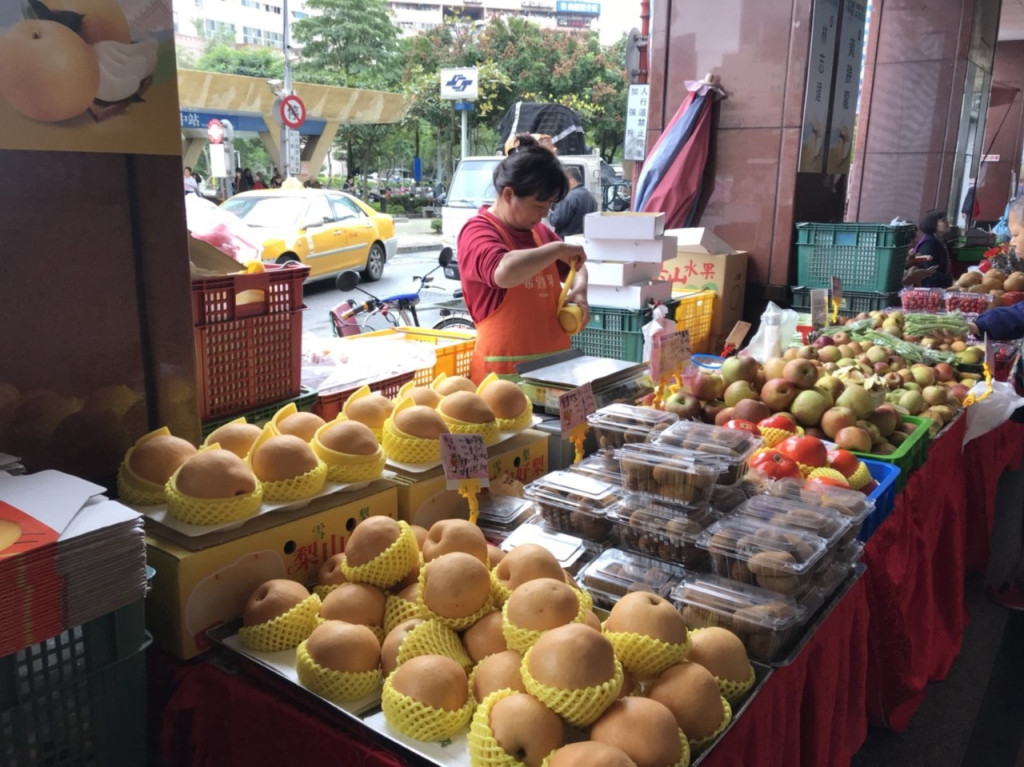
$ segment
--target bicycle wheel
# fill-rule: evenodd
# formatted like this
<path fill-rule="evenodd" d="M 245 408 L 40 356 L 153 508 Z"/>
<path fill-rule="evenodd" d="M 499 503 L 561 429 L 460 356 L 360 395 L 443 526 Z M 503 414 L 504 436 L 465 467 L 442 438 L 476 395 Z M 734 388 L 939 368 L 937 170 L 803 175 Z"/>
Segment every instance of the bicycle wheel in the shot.
<path fill-rule="evenodd" d="M 454 330 L 475 330 L 475 323 L 468 317 L 453 316 L 442 319 L 431 327 L 432 329 L 443 330 L 447 329 Z"/>

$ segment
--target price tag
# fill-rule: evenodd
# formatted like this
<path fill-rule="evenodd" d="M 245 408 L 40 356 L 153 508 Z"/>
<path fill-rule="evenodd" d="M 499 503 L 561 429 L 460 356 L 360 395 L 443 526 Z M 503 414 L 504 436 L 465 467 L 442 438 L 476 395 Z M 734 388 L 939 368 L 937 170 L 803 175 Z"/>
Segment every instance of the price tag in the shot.
<path fill-rule="evenodd" d="M 690 356 L 690 345 L 688 329 L 671 333 L 666 333 L 655 337 L 652 350 L 651 369 L 652 378 L 656 381 L 661 381 L 682 369 L 684 363 Z"/>
<path fill-rule="evenodd" d="M 558 403 L 560 418 L 560 425 L 562 436 L 567 439 L 571 437 L 573 432 L 587 428 L 587 416 L 595 412 L 596 408 L 592 385 L 588 382 L 559 396 Z"/>
<path fill-rule="evenodd" d="M 725 341 L 725 346 L 739 349 L 745 339 L 751 328 L 751 323 L 743 321 L 738 321 L 730 332 Z"/>
<path fill-rule="evenodd" d="M 995 354 L 995 350 L 991 339 L 986 332 L 984 342 L 984 360 L 990 374 L 994 377 L 996 365 Z"/>
<path fill-rule="evenodd" d="M 824 327 L 828 324 L 829 309 L 828 304 L 828 290 L 823 288 L 810 290 L 810 305 L 811 325 L 814 330 L 818 330 Z"/>
<path fill-rule="evenodd" d="M 841 302 L 843 297 L 842 281 L 840 277 L 834 276 L 831 279 L 831 289 L 833 301 L 837 302 Z"/>
<path fill-rule="evenodd" d="M 488 456 L 486 446 L 482 436 L 478 434 L 441 434 L 440 439 L 441 460 L 448 489 L 458 489 L 461 481 L 474 479 L 479 481 L 479 486 L 484 487 L 488 486 Z"/>

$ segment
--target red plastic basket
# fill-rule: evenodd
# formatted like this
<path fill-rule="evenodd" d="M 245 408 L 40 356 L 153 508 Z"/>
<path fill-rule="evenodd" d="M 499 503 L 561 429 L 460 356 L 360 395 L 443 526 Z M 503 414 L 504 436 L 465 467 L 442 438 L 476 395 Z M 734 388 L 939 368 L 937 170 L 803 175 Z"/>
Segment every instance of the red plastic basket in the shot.
<path fill-rule="evenodd" d="M 310 267 L 292 262 L 284 265 L 265 264 L 266 271 L 252 274 L 240 273 L 192 280 L 192 302 L 194 325 L 198 327 L 268 314 L 292 312 L 303 308 L 303 283 L 310 271 Z"/>
<path fill-rule="evenodd" d="M 313 406 L 313 412 L 328 421 L 332 420 L 339 414 L 347 399 L 364 385 L 335 392 L 319 394 L 316 402 Z M 370 390 L 381 394 L 390 399 L 394 399 L 402 386 L 414 378 L 415 372 L 409 372 L 385 379 L 368 383 Z"/>
<path fill-rule="evenodd" d="M 298 396 L 301 389 L 301 356 L 302 310 L 287 312 L 280 312 L 199 327 L 195 327 L 195 339 L 201 420 L 206 421 L 242 412 L 269 403 Z"/>

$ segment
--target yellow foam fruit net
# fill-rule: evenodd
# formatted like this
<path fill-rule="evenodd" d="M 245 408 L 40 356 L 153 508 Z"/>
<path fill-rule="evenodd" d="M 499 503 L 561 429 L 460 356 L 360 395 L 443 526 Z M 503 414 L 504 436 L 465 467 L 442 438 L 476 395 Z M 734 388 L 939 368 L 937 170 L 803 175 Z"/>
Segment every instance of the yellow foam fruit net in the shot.
<path fill-rule="evenodd" d="M 529 661 L 532 647 L 524 655 L 521 667 L 521 675 L 527 691 L 564 719 L 571 725 L 578 727 L 586 727 L 595 722 L 613 701 L 617 698 L 623 684 L 623 668 L 618 658 L 614 660 L 614 673 L 612 678 L 601 684 L 585 688 L 565 689 L 550 687 L 536 680 L 529 671 Z"/>
<path fill-rule="evenodd" d="M 491 571 L 491 597 L 493 604 L 497 607 L 502 607 L 511 594 L 512 590 L 498 579 L 493 568 Z"/>
<path fill-rule="evenodd" d="M 415 657 L 426 655 L 440 655 L 448 657 L 456 661 L 468 672 L 473 664 L 457 633 L 436 620 L 429 619 L 412 628 L 406 635 L 399 647 L 396 659 L 396 667 Z"/>
<path fill-rule="evenodd" d="M 475 767 L 522 767 L 523 763 L 506 752 L 496 739 L 490 725 L 490 714 L 495 703 L 518 692 L 510 689 L 502 689 L 491 693 L 477 707 L 473 715 L 468 736 L 470 763 Z"/>
<path fill-rule="evenodd" d="M 794 432 L 772 427 L 760 427 L 759 430 L 762 438 L 763 444 L 765 448 L 773 448 L 789 437 L 794 435 Z"/>
<path fill-rule="evenodd" d="M 172 432 L 166 427 L 162 427 L 140 437 L 127 451 L 117 473 L 117 485 L 119 500 L 127 504 L 139 506 L 156 505 L 162 504 L 166 501 L 165 492 L 165 486 L 143 479 L 130 468 L 131 457 L 136 447 L 157 436 L 170 436 Z"/>
<path fill-rule="evenodd" d="M 469 723 L 475 707 L 475 702 L 469 694 L 466 702 L 459 710 L 451 711 L 425 705 L 394 689 L 390 675 L 384 682 L 381 698 L 381 708 L 388 724 L 403 735 L 420 741 L 440 741 L 450 738 Z"/>
<path fill-rule="evenodd" d="M 218 499 L 199 498 L 182 494 L 175 486 L 180 469 L 171 476 L 164 488 L 169 516 L 183 523 L 193 525 L 216 525 L 238 521 L 256 514 L 260 509 L 264 496 L 264 486 L 254 476 L 255 484 L 254 490 L 247 494 Z M 217 444 L 207 449 L 220 449 Z"/>
<path fill-rule="evenodd" d="M 528 400 L 524 400 L 524 411 L 514 418 L 496 418 L 499 431 L 519 431 L 527 428 L 531 426 L 533 422 L 533 414 L 532 407 Z M 487 375 L 477 388 L 477 394 L 481 394 L 487 386 L 497 381 L 502 380 L 493 372 Z"/>
<path fill-rule="evenodd" d="M 396 595 L 388 595 L 385 602 L 384 629 L 385 635 L 401 623 L 416 618 L 426 617 L 418 604 Z"/>
<path fill-rule="evenodd" d="M 382 626 L 375 626 L 364 624 L 358 624 L 366 627 L 373 633 L 379 644 L 383 642 L 385 635 L 384 630 Z M 318 613 L 314 619 L 314 628 L 318 627 L 322 624 L 327 622 L 330 620 L 341 620 L 325 618 Z"/>
<path fill-rule="evenodd" d="M 541 630 L 528 629 L 520 627 L 512 623 L 508 617 L 508 601 L 502 607 L 502 632 L 508 648 L 524 654 L 545 632 Z M 578 609 L 572 621 L 574 623 L 584 623 L 586 619 L 587 609 L 584 604 L 580 591 L 576 590 Z"/>
<path fill-rule="evenodd" d="M 866 464 L 862 462 L 858 462 L 858 466 L 856 470 L 847 480 L 853 490 L 860 490 L 873 479 Z"/>
<path fill-rule="evenodd" d="M 331 584 L 318 584 L 314 586 L 313 591 L 316 594 L 323 600 L 329 594 L 341 585 L 341 583 L 333 583 Z"/>
<path fill-rule="evenodd" d="M 323 461 L 318 459 L 316 466 L 301 475 L 281 480 L 264 482 L 264 500 L 271 502 L 284 502 L 300 500 L 315 495 L 322 490 L 328 474 L 327 466 Z"/>
<path fill-rule="evenodd" d="M 453 418 L 438 410 L 452 434 L 478 434 L 482 436 L 485 444 L 490 445 L 498 441 L 499 434 L 499 429 L 497 419 L 484 423 L 472 423 Z"/>
<path fill-rule="evenodd" d="M 715 680 L 723 697 L 731 704 L 735 702 L 751 688 L 755 681 L 755 670 L 751 665 L 749 674 L 746 680 L 738 682 L 715 676 Z"/>
<path fill-rule="evenodd" d="M 365 564 L 353 566 L 346 560 L 342 565 L 342 570 L 348 581 L 368 583 L 382 589 L 386 589 L 400 582 L 418 563 L 420 554 L 414 533 L 408 523 L 399 520 L 400 532 L 399 536 L 389 547 Z"/>
<path fill-rule="evenodd" d="M 612 643 L 616 657 L 620 659 L 624 667 L 640 679 L 652 679 L 669 667 L 683 661 L 692 646 L 688 635 L 684 643 L 672 644 L 653 637 L 632 632 L 609 632 L 602 627 L 604 636 Z"/>
<path fill-rule="evenodd" d="M 690 750 L 691 755 L 697 755 L 719 736 L 725 729 L 731 721 L 732 713 L 731 705 L 724 697 L 720 697 L 723 710 L 723 718 L 718 728 L 712 733 L 704 738 L 698 739 L 689 738 Z"/>
<path fill-rule="evenodd" d="M 269 430 L 271 435 L 279 435 L 282 433 L 279 428 L 278 424 L 285 418 L 298 412 L 298 408 L 294 402 L 291 402 L 278 409 L 266 425 Z"/>
<path fill-rule="evenodd" d="M 840 481 L 848 485 L 849 481 L 841 472 L 835 469 L 824 467 L 811 468 L 809 472 L 804 473 L 805 478 L 811 479 L 814 478 L 826 478 Z M 800 464 L 802 473 L 807 468 Z"/>
<path fill-rule="evenodd" d="M 431 610 L 425 603 L 423 599 L 425 580 L 427 567 L 421 567 L 419 577 L 419 587 L 418 603 L 425 617 L 435 620 L 447 626 L 455 631 L 459 631 L 469 628 L 481 618 L 495 610 L 493 598 L 489 595 L 482 606 L 472 614 L 453 618 L 442 616 Z"/>
<path fill-rule="evenodd" d="M 239 636 L 244 645 L 252 650 L 266 652 L 275 652 L 293 648 L 308 637 L 316 625 L 316 620 L 321 602 L 316 593 L 311 595 L 283 614 L 269 621 L 251 626 L 243 626 L 239 631 Z"/>
<path fill-rule="evenodd" d="M 415 437 L 402 432 L 395 427 L 393 419 L 396 414 L 406 407 L 412 406 L 412 400 L 406 397 L 396 405 L 391 416 L 384 423 L 381 441 L 385 454 L 396 462 L 415 464 L 436 462 L 440 460 L 440 440 Z"/>
<path fill-rule="evenodd" d="M 316 663 L 308 653 L 306 640 L 303 640 L 298 646 L 296 654 L 296 669 L 300 683 L 309 690 L 334 703 L 341 703 L 358 699 L 367 696 L 376 690 L 381 681 L 381 672 L 379 668 L 361 672 L 347 672 L 326 668 Z"/>

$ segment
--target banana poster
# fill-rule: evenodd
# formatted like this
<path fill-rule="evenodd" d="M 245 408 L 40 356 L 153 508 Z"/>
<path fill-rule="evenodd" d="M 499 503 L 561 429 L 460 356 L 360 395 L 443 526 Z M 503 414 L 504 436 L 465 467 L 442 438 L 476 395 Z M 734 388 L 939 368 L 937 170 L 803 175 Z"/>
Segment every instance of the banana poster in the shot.
<path fill-rule="evenodd" d="M 0 149 L 41 150 L 135 154 L 180 154 L 181 150 L 171 0 L 24 0 L 0 3 Z"/>

